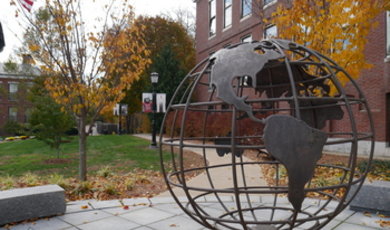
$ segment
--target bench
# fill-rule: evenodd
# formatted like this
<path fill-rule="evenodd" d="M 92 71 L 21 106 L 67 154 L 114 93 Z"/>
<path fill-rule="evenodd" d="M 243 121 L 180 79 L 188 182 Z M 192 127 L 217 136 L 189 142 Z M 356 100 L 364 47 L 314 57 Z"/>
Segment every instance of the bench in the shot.
<path fill-rule="evenodd" d="M 64 189 L 57 185 L 45 185 L 43 186 L 39 186 L 26 188 L 22 188 L 0 191 L 0 226 L 10 223 L 17 222 L 34 218 L 38 218 L 64 214 L 66 210 L 65 195 Z"/>

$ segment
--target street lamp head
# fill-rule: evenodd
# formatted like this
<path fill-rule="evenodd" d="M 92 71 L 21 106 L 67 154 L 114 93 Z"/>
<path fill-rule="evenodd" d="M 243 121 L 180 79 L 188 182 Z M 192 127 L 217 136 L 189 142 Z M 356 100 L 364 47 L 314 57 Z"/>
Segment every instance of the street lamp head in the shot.
<path fill-rule="evenodd" d="M 151 82 L 154 84 L 158 83 L 159 74 L 155 72 L 152 72 L 150 78 L 151 76 Z"/>

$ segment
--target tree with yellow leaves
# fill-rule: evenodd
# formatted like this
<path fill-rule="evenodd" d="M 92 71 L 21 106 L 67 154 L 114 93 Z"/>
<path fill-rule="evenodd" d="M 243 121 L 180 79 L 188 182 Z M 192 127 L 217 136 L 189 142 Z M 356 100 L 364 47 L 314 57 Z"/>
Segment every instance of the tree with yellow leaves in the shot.
<path fill-rule="evenodd" d="M 364 54 L 364 49 L 367 42 L 367 37 L 372 27 L 376 25 L 375 18 L 379 13 L 389 6 L 389 0 L 340 0 L 336 1 L 332 0 L 294 0 L 288 4 L 279 6 L 273 14 L 269 22 L 276 25 L 278 29 L 278 37 L 292 40 L 299 44 L 302 44 L 329 57 L 342 67 L 354 78 L 358 78 L 362 69 L 372 67 L 366 60 Z M 349 80 L 344 76 L 340 76 L 340 80 L 344 85 Z"/>
<path fill-rule="evenodd" d="M 124 93 L 139 76 L 150 62 L 148 58 L 149 54 L 142 39 L 141 28 L 133 26 L 134 14 L 131 6 L 126 0 L 120 1 L 111 0 L 109 4 L 102 6 L 104 15 L 100 15 L 94 20 L 83 18 L 83 9 L 94 7 L 97 8 L 103 4 L 92 1 L 70 0 L 45 0 L 45 5 L 33 15 L 24 14 L 29 23 L 25 38 L 25 47 L 39 64 L 46 75 L 50 76 L 45 82 L 45 86 L 55 101 L 61 105 L 63 109 L 71 112 L 74 116 L 78 125 L 79 137 L 79 154 L 80 158 L 79 175 L 81 180 L 86 180 L 87 172 L 86 160 L 87 156 L 86 144 L 88 135 L 98 115 L 104 111 L 112 110 L 113 106 L 124 97 Z M 91 20 L 101 25 L 90 25 Z"/>

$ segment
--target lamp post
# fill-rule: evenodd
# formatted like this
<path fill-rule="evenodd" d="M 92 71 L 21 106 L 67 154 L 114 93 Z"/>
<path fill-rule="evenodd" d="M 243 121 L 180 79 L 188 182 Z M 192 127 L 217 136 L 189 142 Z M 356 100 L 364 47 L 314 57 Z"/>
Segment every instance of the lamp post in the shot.
<path fill-rule="evenodd" d="M 152 86 L 153 92 L 152 97 L 152 110 L 153 114 L 152 121 L 152 139 L 150 147 L 153 148 L 157 148 L 156 137 L 156 107 L 157 109 L 156 102 L 156 92 L 155 88 L 158 82 L 159 75 L 155 72 L 152 72 L 150 77 L 151 79 Z"/>

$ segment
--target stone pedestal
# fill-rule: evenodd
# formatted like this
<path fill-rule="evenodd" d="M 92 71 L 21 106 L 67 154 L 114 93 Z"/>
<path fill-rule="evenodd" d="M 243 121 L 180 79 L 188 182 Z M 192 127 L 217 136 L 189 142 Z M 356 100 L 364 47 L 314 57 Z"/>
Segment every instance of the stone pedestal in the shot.
<path fill-rule="evenodd" d="M 64 189 L 57 185 L 47 185 L 43 186 L 39 186 L 27 188 L 13 189 L 12 190 L 0 191 L 0 226 L 9 223 L 21 221 L 30 219 L 50 216 L 64 214 L 66 209 L 65 196 Z"/>
<path fill-rule="evenodd" d="M 372 183 L 365 183 L 362 187 L 359 192 L 354 199 L 350 204 L 350 209 L 355 211 L 366 212 L 378 213 L 386 215 L 390 215 L 390 182 L 384 181 L 375 181 Z M 350 190 L 354 191 L 358 188 L 355 184 Z"/>

